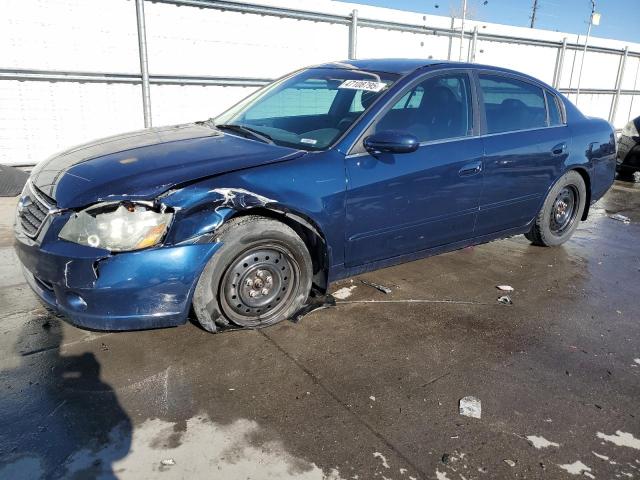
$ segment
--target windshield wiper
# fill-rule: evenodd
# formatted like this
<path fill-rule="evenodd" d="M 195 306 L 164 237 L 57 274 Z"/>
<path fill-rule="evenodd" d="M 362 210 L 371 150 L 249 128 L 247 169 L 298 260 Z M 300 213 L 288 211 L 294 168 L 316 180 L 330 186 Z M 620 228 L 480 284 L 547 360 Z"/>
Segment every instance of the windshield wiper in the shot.
<path fill-rule="evenodd" d="M 250 136 L 262 142 L 270 144 L 274 144 L 273 138 L 264 133 L 250 127 L 244 125 L 234 124 L 216 124 L 215 127 L 219 129 L 232 131 Z"/>

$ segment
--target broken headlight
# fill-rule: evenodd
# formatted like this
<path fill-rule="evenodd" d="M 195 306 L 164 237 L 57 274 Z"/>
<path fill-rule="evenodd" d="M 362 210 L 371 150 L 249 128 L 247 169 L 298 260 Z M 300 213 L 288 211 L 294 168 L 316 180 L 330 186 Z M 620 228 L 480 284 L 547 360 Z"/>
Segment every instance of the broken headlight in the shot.
<path fill-rule="evenodd" d="M 172 213 L 155 211 L 151 207 L 141 204 L 128 203 L 124 204 L 99 204 L 73 214 L 59 233 L 59 238 L 83 245 L 115 251 L 132 251 L 152 246 L 158 244 L 164 236 L 172 218 Z"/>

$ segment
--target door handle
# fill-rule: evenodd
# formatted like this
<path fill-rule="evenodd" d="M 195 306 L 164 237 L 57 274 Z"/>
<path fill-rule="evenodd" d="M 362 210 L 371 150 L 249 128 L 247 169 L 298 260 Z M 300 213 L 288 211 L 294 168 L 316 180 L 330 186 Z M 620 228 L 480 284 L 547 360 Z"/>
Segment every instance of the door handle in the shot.
<path fill-rule="evenodd" d="M 552 148 L 551 152 L 553 156 L 559 156 L 565 153 L 567 146 L 565 142 L 558 144 Z"/>
<path fill-rule="evenodd" d="M 459 176 L 463 177 L 466 176 L 471 176 L 480 173 L 482 170 L 482 161 L 478 161 L 466 165 L 462 167 L 459 171 Z"/>

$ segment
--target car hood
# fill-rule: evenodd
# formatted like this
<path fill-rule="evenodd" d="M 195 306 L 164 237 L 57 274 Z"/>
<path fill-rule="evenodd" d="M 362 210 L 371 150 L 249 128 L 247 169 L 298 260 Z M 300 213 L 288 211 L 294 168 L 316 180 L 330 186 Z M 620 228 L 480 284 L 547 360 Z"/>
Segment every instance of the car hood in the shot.
<path fill-rule="evenodd" d="M 305 154 L 305 151 L 272 145 L 224 133 L 204 123 L 198 123 L 156 128 L 113 136 L 76 147 L 56 155 L 36 166 L 31 175 L 31 182 L 47 196 L 54 199 L 58 208 L 75 208 L 102 201 L 129 199 L 150 199 L 177 185 L 231 171 L 292 159 Z"/>

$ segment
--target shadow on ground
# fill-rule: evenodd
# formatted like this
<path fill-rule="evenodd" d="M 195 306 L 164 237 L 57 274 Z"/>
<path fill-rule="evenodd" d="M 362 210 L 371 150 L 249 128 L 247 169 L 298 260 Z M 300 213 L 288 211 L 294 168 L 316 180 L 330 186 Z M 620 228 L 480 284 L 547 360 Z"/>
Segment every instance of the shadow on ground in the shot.
<path fill-rule="evenodd" d="M 86 352 L 76 355 L 61 355 L 60 348 L 62 335 L 60 319 L 42 309 L 35 309 L 36 313 L 21 331 L 16 346 L 28 345 L 29 350 L 15 352 L 20 359 L 14 368 L 0 368 L 0 384 L 3 391 L 0 401 L 0 460 L 0 478 L 116 478 L 112 468 L 113 462 L 126 456 L 131 445 L 132 423 L 118 401 L 115 391 L 101 379 L 101 366 L 94 353 Z M 88 462 L 77 454 L 81 449 L 91 451 L 108 451 L 108 455 L 103 455 Z"/>

